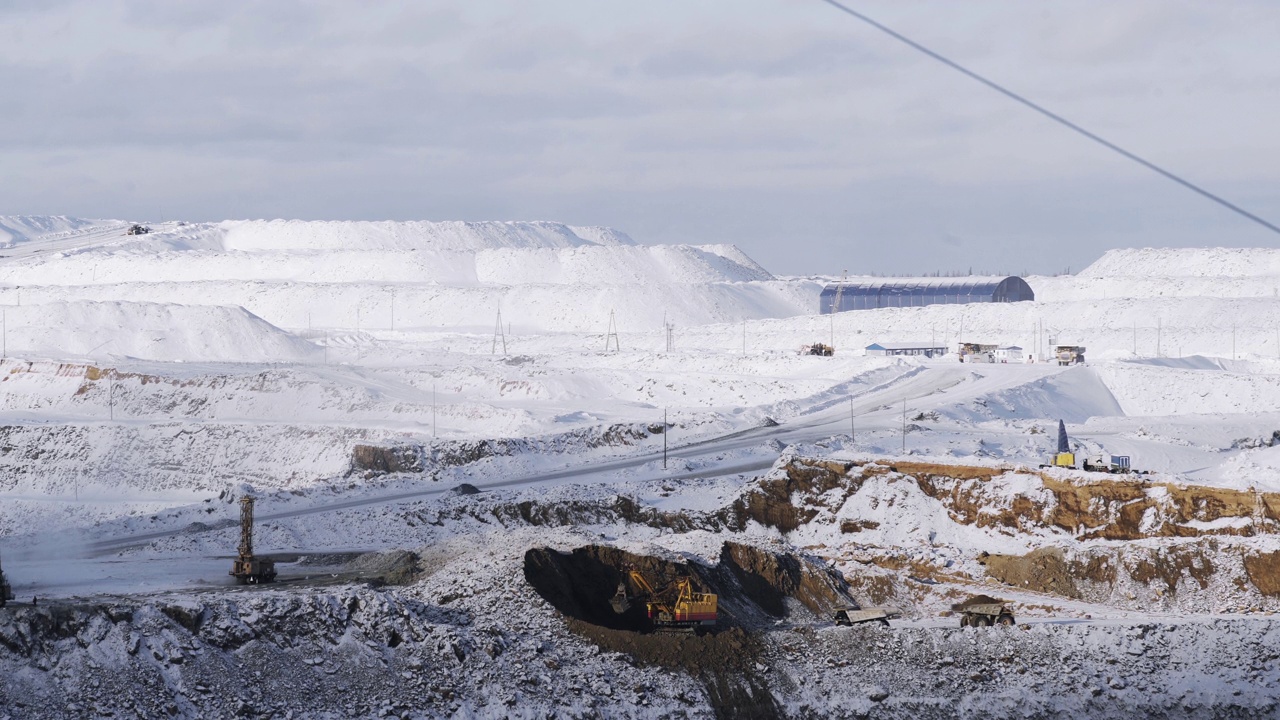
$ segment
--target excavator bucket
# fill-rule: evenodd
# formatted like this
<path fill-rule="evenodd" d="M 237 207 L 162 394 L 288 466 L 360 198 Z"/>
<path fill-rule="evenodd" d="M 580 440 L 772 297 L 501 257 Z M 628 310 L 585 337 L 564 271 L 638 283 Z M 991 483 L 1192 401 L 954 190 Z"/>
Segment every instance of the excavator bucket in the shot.
<path fill-rule="evenodd" d="M 631 607 L 631 601 L 627 594 L 627 590 L 625 582 L 619 584 L 617 591 L 610 601 L 613 610 L 618 614 L 625 614 Z"/>

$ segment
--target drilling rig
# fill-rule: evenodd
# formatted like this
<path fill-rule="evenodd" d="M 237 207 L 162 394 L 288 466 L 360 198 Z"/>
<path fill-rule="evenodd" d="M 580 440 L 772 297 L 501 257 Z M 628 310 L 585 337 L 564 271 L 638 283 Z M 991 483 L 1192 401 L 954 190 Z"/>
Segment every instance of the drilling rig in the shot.
<path fill-rule="evenodd" d="M 10 584 L 4 573 L 2 568 L 0 568 L 0 608 L 2 608 L 6 605 L 8 601 L 14 599 L 14 595 Z"/>
<path fill-rule="evenodd" d="M 238 584 L 257 584 L 273 582 L 276 576 L 274 561 L 266 559 L 259 559 L 254 556 L 253 549 L 254 498 L 247 495 L 241 498 L 241 538 L 238 550 L 239 554 L 229 574 L 237 579 Z"/>

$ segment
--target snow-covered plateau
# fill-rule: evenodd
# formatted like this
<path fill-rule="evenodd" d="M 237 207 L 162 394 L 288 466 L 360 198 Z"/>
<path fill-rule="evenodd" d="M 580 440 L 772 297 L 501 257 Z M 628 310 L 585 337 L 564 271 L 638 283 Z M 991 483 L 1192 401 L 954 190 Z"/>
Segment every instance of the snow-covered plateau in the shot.
<path fill-rule="evenodd" d="M 618 230 L 543 222 L 163 222 L 131 235 L 132 221 L 0 215 L 0 565 L 16 596 L 0 612 L 0 717 L 803 718 L 1273 718 L 1280 712 L 1280 251 L 1265 249 L 1114 249 L 1077 275 L 1027 278 L 1037 301 L 817 313 L 824 277 L 776 277 L 732 245 L 644 246 Z M 717 630 L 706 635 L 651 632 L 642 606 L 617 614 L 609 603 L 628 567 L 662 585 L 686 576 L 719 599 Z M 871 343 L 926 342 L 953 347 L 960 341 L 1019 346 L 1031 362 L 988 364 L 863 354 Z M 276 562 L 276 583 L 239 586 L 232 576 L 243 497 L 255 497 L 254 552 Z M 1112 474 L 1046 466 L 1062 420 L 1077 458 L 1130 457 L 1133 472 Z M 977 594 L 1001 599 L 1016 623 L 963 628 L 952 605 Z M 832 611 L 846 606 L 897 608 L 891 623 L 835 626 Z M 1051 344 L 1086 345 L 1088 363 L 1063 367 L 1047 360 Z M 797 351 L 819 341 L 837 348 L 829 358 Z"/>

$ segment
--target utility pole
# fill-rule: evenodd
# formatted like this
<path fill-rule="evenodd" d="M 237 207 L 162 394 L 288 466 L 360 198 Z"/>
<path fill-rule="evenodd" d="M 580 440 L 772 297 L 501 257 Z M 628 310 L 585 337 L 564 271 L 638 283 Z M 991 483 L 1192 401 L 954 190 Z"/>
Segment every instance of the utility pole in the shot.
<path fill-rule="evenodd" d="M 902 396 L 902 455 L 906 455 L 906 396 Z"/>
<path fill-rule="evenodd" d="M 611 308 L 606 336 L 605 352 L 609 352 L 610 340 L 612 341 L 615 351 L 620 351 L 620 346 L 616 326 L 616 320 L 615 311 Z"/>
<path fill-rule="evenodd" d="M 746 344 L 747 332 L 746 328 L 747 322 L 744 318 L 743 324 L 742 347 L 742 353 L 745 357 L 746 353 Z"/>
<path fill-rule="evenodd" d="M 496 354 L 497 344 L 501 341 L 504 357 L 507 353 L 507 347 L 505 337 L 505 333 L 502 324 L 500 307 L 497 312 L 495 328 L 495 333 L 491 350 L 491 354 Z"/>
<path fill-rule="evenodd" d="M 390 287 L 391 300 L 390 305 L 390 310 L 391 330 L 395 331 L 395 300 L 396 292 L 394 287 Z"/>
<path fill-rule="evenodd" d="M 667 469 L 668 457 L 668 434 L 669 430 L 668 415 L 668 411 L 664 408 L 663 439 L 663 466 L 664 470 Z"/>
<path fill-rule="evenodd" d="M 109 387 L 109 420 L 113 422 L 114 420 L 114 410 L 113 406 L 114 390 L 114 374 L 108 375 Z"/>
<path fill-rule="evenodd" d="M 849 399 L 850 405 L 851 438 L 851 442 L 856 441 L 856 433 L 854 409 L 854 400 L 851 395 Z"/>
<path fill-rule="evenodd" d="M 0 323 L 2 323 L 2 328 L 0 328 L 0 357 L 7 357 L 7 308 L 0 308 Z M 1280 328 L 1278 328 L 1277 333 L 1278 340 L 1280 340 Z"/>

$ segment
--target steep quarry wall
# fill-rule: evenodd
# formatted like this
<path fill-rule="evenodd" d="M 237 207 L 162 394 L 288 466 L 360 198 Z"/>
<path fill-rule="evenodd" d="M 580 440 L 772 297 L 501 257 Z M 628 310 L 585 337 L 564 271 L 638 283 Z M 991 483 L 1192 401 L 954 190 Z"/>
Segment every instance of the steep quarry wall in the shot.
<path fill-rule="evenodd" d="M 894 573 L 864 573 L 854 582 L 860 597 L 911 602 L 895 573 L 927 578 L 991 579 L 1026 590 L 1125 607 L 1215 612 L 1227 609 L 1280 608 L 1280 494 L 1174 484 L 1136 478 L 903 462 L 853 462 L 792 458 L 743 494 L 728 510 L 729 525 L 744 528 L 753 523 L 774 528 L 800 541 L 827 537 L 825 553 L 838 557 L 845 542 L 862 547 L 863 560 Z M 964 550 L 981 568 L 977 574 L 905 559 L 901 546 L 943 544 L 958 534 L 969 544 Z M 1032 547 L 1026 554 L 1001 551 L 1012 544 Z M 916 527 L 915 536 L 903 535 L 902 526 Z"/>

